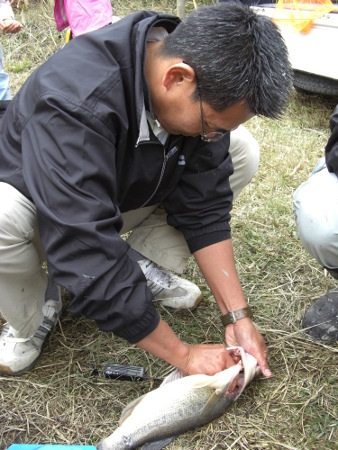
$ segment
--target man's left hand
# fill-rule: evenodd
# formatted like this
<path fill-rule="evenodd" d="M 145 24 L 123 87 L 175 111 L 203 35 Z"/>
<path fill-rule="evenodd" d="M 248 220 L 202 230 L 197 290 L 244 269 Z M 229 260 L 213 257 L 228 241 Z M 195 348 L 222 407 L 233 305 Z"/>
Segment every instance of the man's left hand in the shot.
<path fill-rule="evenodd" d="M 268 351 L 264 340 L 253 324 L 250 318 L 246 318 L 238 321 L 234 324 L 228 325 L 225 329 L 225 340 L 227 346 L 240 346 L 248 353 L 252 355 L 256 358 L 263 375 L 268 378 L 272 376 L 267 360 Z"/>

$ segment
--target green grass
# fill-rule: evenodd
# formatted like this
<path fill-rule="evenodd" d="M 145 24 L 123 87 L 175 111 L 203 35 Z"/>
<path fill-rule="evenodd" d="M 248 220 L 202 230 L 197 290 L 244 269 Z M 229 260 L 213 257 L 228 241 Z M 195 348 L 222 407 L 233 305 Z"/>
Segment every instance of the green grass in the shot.
<path fill-rule="evenodd" d="M 232 215 L 233 238 L 238 272 L 246 295 L 255 312 L 255 321 L 269 345 L 269 362 L 274 375 L 270 380 L 259 378 L 253 381 L 235 405 L 222 417 L 206 426 L 180 436 L 169 446 L 168 450 L 191 449 L 212 450 L 225 449 L 258 450 L 263 449 L 332 450 L 337 448 L 338 434 L 337 394 L 338 390 L 337 348 L 309 340 L 301 331 L 301 321 L 305 310 L 315 299 L 335 287 L 335 283 L 304 250 L 298 240 L 292 209 L 292 195 L 297 186 L 307 178 L 317 160 L 322 154 L 329 133 L 328 121 L 337 99 L 306 95 L 295 92 L 283 119 L 277 122 L 256 117 L 246 124 L 261 144 L 261 160 L 259 172 L 236 202 Z M 94 444 L 116 428 L 121 411 L 128 402 L 159 385 L 159 381 L 121 382 L 104 379 L 103 375 L 91 376 L 92 370 L 107 361 L 143 366 L 151 377 L 164 377 L 170 369 L 168 365 L 111 334 L 98 331 L 94 323 L 71 315 L 65 309 L 61 319 L 46 345 L 36 368 L 31 372 L 18 378 L 0 377 L 0 450 L 12 443 L 33 443 Z M 13 94 L 18 90 L 31 71 L 64 43 L 64 35 L 56 32 L 51 2 L 32 2 L 24 12 L 25 30 L 17 35 L 2 38 Z M 195 263 L 191 260 L 186 275 L 201 287 L 205 300 L 194 313 L 182 314 L 160 308 L 160 313 L 180 337 L 190 342 L 222 342 L 223 334 L 216 305 Z M 113 2 L 115 13 L 121 15 L 144 7 L 175 12 L 176 1 Z M 193 2 L 187 2 L 188 9 L 193 7 Z"/>

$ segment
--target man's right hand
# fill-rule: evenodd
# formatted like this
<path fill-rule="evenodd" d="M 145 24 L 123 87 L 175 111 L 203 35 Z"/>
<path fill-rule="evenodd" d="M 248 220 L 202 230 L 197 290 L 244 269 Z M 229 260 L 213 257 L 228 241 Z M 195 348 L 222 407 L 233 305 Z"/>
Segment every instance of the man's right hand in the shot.
<path fill-rule="evenodd" d="M 234 365 L 236 363 L 224 345 L 220 344 L 199 344 L 193 345 L 181 343 L 186 346 L 187 356 L 185 359 L 184 364 L 180 368 L 185 375 L 200 374 L 214 375 L 214 374 Z"/>
<path fill-rule="evenodd" d="M 137 343 L 139 347 L 147 351 L 155 356 L 180 369 L 185 375 L 200 374 L 212 375 L 234 365 L 236 362 L 223 344 L 200 344 L 192 345 L 181 341 L 167 323 L 161 320 L 159 324 L 155 330 L 143 339 Z"/>

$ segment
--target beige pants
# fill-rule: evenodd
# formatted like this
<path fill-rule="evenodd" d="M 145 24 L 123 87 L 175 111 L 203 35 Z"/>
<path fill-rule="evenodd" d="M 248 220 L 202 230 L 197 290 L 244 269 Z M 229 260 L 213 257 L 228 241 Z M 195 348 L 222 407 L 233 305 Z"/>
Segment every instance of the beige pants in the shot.
<path fill-rule="evenodd" d="M 20 331 L 21 337 L 28 337 L 34 333 L 42 321 L 42 306 L 45 300 L 45 292 L 47 284 L 47 276 L 41 267 L 44 260 L 44 256 L 39 240 L 37 228 L 35 205 L 14 188 L 6 183 L 0 183 L 0 313 L 15 329 Z M 162 208 L 154 206 L 123 214 L 124 226 L 120 234 L 133 230 L 127 240 L 134 249 L 159 264 L 169 269 L 181 272 L 184 268 L 190 255 L 185 240 L 180 232 L 167 225 L 165 212 Z M 236 197 L 251 179 L 257 171 L 259 159 L 259 146 L 250 133 L 244 127 L 240 127 L 235 131 L 231 133 L 231 144 L 230 149 L 235 170 L 230 179 L 230 183 Z"/>

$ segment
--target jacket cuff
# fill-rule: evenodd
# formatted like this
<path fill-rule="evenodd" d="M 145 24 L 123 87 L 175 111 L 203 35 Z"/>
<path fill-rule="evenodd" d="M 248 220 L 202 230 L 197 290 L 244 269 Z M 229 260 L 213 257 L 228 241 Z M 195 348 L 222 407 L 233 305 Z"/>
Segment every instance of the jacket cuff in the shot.
<path fill-rule="evenodd" d="M 102 324 L 98 323 L 98 327 L 103 331 L 113 331 L 114 334 L 128 341 L 129 343 L 134 344 L 138 342 L 150 334 L 158 325 L 160 321 L 160 316 L 155 307 L 152 307 L 147 311 L 145 315 L 136 322 L 135 321 L 132 325 L 128 324 L 128 326 L 119 329 L 111 330 L 107 330 Z"/>
<path fill-rule="evenodd" d="M 222 241 L 231 239 L 231 232 L 228 230 L 221 230 L 203 235 L 198 236 L 187 240 L 187 242 L 189 249 L 192 254 L 197 251 L 203 248 L 214 244 Z"/>

